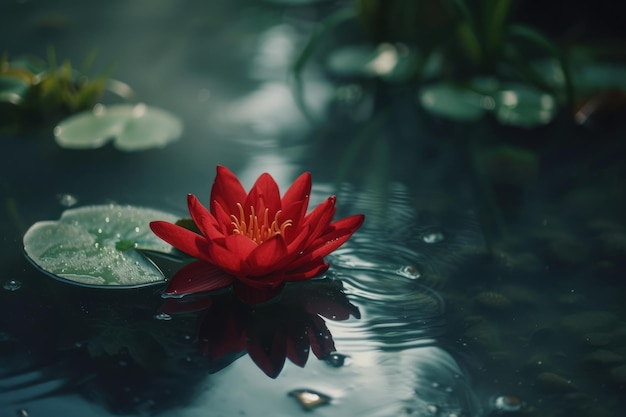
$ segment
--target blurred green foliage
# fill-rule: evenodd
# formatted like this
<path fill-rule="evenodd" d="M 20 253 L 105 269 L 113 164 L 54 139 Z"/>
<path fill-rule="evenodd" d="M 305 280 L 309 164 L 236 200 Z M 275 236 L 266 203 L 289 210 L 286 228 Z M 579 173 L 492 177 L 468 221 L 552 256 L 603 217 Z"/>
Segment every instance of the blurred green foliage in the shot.
<path fill-rule="evenodd" d="M 94 59 L 96 54 L 91 54 L 84 62 L 80 71 L 76 70 L 69 61 L 57 64 L 54 50 L 49 49 L 47 62 L 34 58 L 19 58 L 11 61 L 6 53 L 0 58 L 0 132 L 14 132 L 38 127 L 59 120 L 68 115 L 91 108 L 100 98 L 107 87 L 108 77 L 103 74 L 90 79 L 85 75 Z"/>

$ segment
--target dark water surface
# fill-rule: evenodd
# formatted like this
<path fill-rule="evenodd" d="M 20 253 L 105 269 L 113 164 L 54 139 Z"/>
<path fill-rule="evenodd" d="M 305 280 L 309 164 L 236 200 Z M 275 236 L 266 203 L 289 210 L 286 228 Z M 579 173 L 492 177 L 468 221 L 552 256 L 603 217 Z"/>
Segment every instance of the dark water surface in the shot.
<path fill-rule="evenodd" d="M 618 416 L 626 405 L 626 321 L 624 276 L 626 237 L 623 221 L 625 169 L 621 157 L 608 156 L 572 175 L 576 152 L 553 155 L 537 182 L 523 192 L 507 240 L 489 254 L 459 158 L 436 147 L 437 136 L 459 134 L 444 123 L 421 127 L 413 112 L 414 94 L 395 90 L 385 127 L 345 176 L 340 169 L 351 139 L 364 134 L 358 127 L 363 120 L 379 120 L 368 104 L 367 90 L 359 102 L 336 102 L 337 94 L 357 87 L 329 81 L 314 63 L 307 73 L 307 99 L 317 121 L 311 124 L 298 108 L 291 89 L 289 69 L 316 22 L 332 8 L 328 3 L 289 7 L 271 2 L 150 0 L 91 2 L 69 0 L 52 2 L 4 0 L 0 5 L 0 49 L 12 57 L 28 54 L 44 57 L 48 46 L 54 46 L 58 59 L 80 63 L 92 50 L 98 50 L 93 73 L 115 66 L 113 76 L 134 88 L 133 100 L 168 110 L 182 118 L 185 130 L 180 140 L 160 149 L 125 154 L 109 145 L 97 150 L 65 150 L 55 144 L 51 129 L 2 136 L 0 146 L 0 195 L 2 199 L 0 297 L 0 417 L 147 415 L 186 416 L 476 416 L 499 415 L 566 416 Z M 223 293 L 197 303 L 212 303 L 212 313 L 163 314 L 162 286 L 111 291 L 78 287 L 51 279 L 34 268 L 23 256 L 22 234 L 36 221 L 57 219 L 75 197 L 77 206 L 114 202 L 163 210 L 185 217 L 187 193 L 194 193 L 207 205 L 217 163 L 231 168 L 248 188 L 261 172 L 270 172 L 283 190 L 303 171 L 313 172 L 313 205 L 336 193 L 340 216 L 365 212 L 366 224 L 348 243 L 327 258 L 333 266 L 322 280 L 288 287 L 276 303 L 252 309 Z M 278 340 L 284 351 L 263 352 L 268 340 Z M 246 330 L 248 356 L 234 333 Z M 156 259 L 167 274 L 179 265 Z M 605 135 L 608 142 L 624 131 L 619 128 Z M 299 403 L 324 403 L 309 410 Z M 106 95 L 105 102 L 120 100 Z"/>

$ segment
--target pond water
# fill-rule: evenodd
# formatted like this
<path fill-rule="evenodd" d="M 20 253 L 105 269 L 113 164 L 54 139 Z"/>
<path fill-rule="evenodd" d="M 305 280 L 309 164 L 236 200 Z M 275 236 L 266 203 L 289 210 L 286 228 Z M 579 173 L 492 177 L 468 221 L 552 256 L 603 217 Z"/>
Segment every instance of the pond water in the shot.
<path fill-rule="evenodd" d="M 416 117 L 417 95 L 401 86 L 329 76 L 318 61 L 304 71 L 307 116 L 297 101 L 289 70 L 318 21 L 336 7 L 336 2 L 121 0 L 101 2 L 61 1 L 4 1 L 0 6 L 0 50 L 12 56 L 46 56 L 46 48 L 53 45 L 57 58 L 79 63 L 93 51 L 98 51 L 91 73 L 107 71 L 133 89 L 132 103 L 145 103 L 178 116 L 185 127 L 180 139 L 158 149 L 124 153 L 110 144 L 90 150 L 63 149 L 55 143 L 52 126 L 2 135 L 0 146 L 0 195 L 3 201 L 0 290 L 0 417 L 147 415 L 184 416 L 474 416 L 507 415 L 558 416 L 617 416 L 626 406 L 626 323 L 624 270 L 626 255 L 624 164 L 617 151 L 602 153 L 601 144 L 616 141 L 624 132 L 623 122 L 610 130 L 575 132 L 577 147 L 548 151 L 536 180 L 505 190 L 507 237 L 485 236 L 484 206 L 472 191 L 472 179 L 464 169 L 466 159 L 450 145 L 439 146 L 442 137 L 488 134 L 536 143 L 556 133 L 573 134 L 559 127 L 532 130 L 496 127 L 484 130 Z M 260 173 L 270 172 L 284 191 L 302 171 L 313 175 L 312 207 L 335 193 L 339 217 L 364 212 L 366 223 L 345 245 L 327 257 L 332 267 L 320 280 L 291 284 L 272 302 L 251 308 L 228 293 L 204 295 L 186 305 L 162 298 L 163 284 L 131 289 L 88 288 L 53 279 L 26 260 L 22 238 L 32 223 L 57 219 L 70 207 L 116 204 L 150 208 L 187 218 L 186 195 L 193 192 L 207 205 L 217 165 L 230 167 L 248 190 Z M 172 260 L 155 256 L 154 261 L 168 277 L 181 266 Z M 102 101 L 111 105 L 121 100 L 110 93 Z M 595 159 L 579 163 L 591 151 Z"/>

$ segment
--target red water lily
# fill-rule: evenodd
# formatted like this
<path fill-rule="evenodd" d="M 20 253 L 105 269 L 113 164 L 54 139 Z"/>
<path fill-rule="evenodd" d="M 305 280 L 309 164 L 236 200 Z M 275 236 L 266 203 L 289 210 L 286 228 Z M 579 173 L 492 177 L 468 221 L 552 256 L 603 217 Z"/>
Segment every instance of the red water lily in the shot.
<path fill-rule="evenodd" d="M 161 221 L 152 222 L 150 226 L 155 234 L 173 246 L 199 260 L 189 265 L 173 278 L 167 290 L 168 293 L 181 294 L 212 290 L 236 283 L 240 286 L 261 291 L 279 289 L 284 282 L 306 280 L 324 273 L 330 267 L 323 258 L 348 240 L 364 221 L 364 215 L 354 215 L 332 222 L 335 211 L 335 197 L 331 196 L 307 214 L 311 184 L 310 173 L 301 174 L 281 198 L 276 181 L 267 173 L 261 174 L 248 194 L 234 174 L 225 167 L 217 166 L 217 173 L 211 192 L 210 210 L 206 209 L 193 194 L 188 196 L 188 206 L 190 214 L 200 233 L 194 232 L 180 226 Z"/>

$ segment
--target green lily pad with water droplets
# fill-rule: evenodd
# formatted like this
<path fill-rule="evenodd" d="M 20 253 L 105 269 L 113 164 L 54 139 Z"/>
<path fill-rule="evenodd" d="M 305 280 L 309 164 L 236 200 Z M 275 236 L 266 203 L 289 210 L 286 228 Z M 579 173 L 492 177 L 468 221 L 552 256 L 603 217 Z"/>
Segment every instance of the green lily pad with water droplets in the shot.
<path fill-rule="evenodd" d="M 434 84 L 423 87 L 420 91 L 418 98 L 423 107 L 432 114 L 459 122 L 474 122 L 479 120 L 488 112 L 492 112 L 500 124 L 526 128 L 532 128 L 544 125 L 552 121 L 559 109 L 559 104 L 554 96 L 528 85 L 517 83 L 500 84 L 496 80 L 487 78 L 483 79 L 478 78 L 472 81 L 471 89 L 444 83 Z"/>
<path fill-rule="evenodd" d="M 416 54 L 408 48 L 402 45 L 398 46 L 384 43 L 377 46 L 371 45 L 356 45 L 339 48 L 330 54 L 327 61 L 327 67 L 334 75 L 345 77 L 363 77 L 368 78 L 379 77 L 385 80 L 400 82 L 405 81 L 414 75 L 417 58 Z"/>
<path fill-rule="evenodd" d="M 124 104 L 109 106 L 97 105 L 94 110 L 82 112 L 65 119 L 56 126 L 54 130 L 55 139 L 61 147 L 75 149 L 88 149 L 101 147 L 111 140 L 116 148 L 123 151 L 137 151 L 162 147 L 182 136 L 182 123 L 180 119 L 169 112 L 142 104 Z"/>
<path fill-rule="evenodd" d="M 502 85 L 500 90 L 495 96 L 496 105 L 494 110 L 497 120 L 503 124 L 527 128 L 532 128 L 547 124 L 553 120 L 558 110 L 558 104 L 555 98 L 551 95 L 547 93 L 530 86 L 522 84 L 509 84 Z"/>
<path fill-rule="evenodd" d="M 165 281 L 163 274 L 140 250 L 145 250 L 167 254 L 172 254 L 173 248 L 153 234 L 149 227 L 150 221 L 159 220 L 174 222 L 178 219 L 172 214 L 150 209 L 110 204 L 65 210 L 58 221 L 40 221 L 31 226 L 24 236 L 23 241 L 25 251 L 28 258 L 45 272 L 57 278 L 81 285 L 112 288 L 127 287 L 136 287 Z"/>
<path fill-rule="evenodd" d="M 473 122 L 479 120 L 484 115 L 485 110 L 483 101 L 485 97 L 468 89 L 444 83 L 427 85 L 421 89 L 418 96 L 419 101 L 426 110 L 435 115 L 463 122 Z"/>

